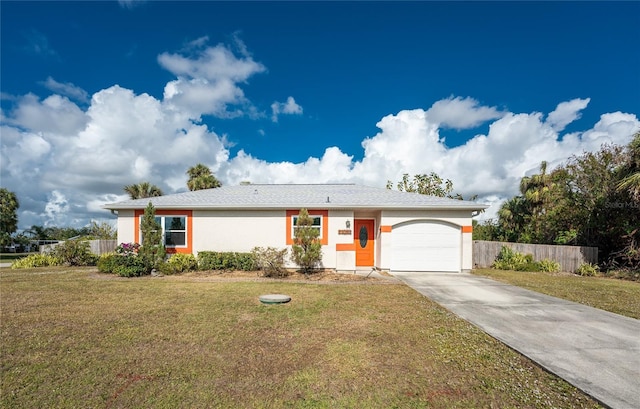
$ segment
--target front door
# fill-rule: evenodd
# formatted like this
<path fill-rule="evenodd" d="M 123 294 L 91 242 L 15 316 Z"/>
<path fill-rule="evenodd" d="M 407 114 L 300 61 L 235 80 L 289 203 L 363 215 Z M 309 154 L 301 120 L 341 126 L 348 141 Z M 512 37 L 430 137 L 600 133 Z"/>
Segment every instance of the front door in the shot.
<path fill-rule="evenodd" d="M 368 267 L 372 267 L 374 263 L 375 235 L 374 226 L 374 220 L 362 219 L 354 221 L 354 240 L 356 248 L 356 266 Z"/>

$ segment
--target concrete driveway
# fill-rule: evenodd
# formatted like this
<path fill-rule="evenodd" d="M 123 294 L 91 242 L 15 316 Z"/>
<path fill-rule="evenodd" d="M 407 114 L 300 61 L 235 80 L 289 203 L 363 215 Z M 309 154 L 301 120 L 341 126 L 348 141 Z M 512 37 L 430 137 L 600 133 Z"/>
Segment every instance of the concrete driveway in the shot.
<path fill-rule="evenodd" d="M 640 408 L 640 321 L 568 301 L 465 273 L 439 273 L 391 272 L 397 277 L 416 290 L 534 361 L 549 371 L 564 379 L 611 408 Z"/>

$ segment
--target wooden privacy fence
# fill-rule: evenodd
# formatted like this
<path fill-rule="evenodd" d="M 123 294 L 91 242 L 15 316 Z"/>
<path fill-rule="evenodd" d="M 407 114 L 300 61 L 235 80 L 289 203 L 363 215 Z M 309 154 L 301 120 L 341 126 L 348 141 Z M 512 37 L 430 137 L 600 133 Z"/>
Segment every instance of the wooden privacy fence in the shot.
<path fill-rule="evenodd" d="M 99 255 L 106 253 L 115 251 L 117 244 L 117 240 L 88 240 L 90 247 L 92 253 Z M 49 251 L 60 243 L 54 244 L 40 245 L 40 252 L 44 253 Z"/>
<path fill-rule="evenodd" d="M 525 254 L 531 254 L 536 262 L 545 259 L 549 259 L 559 263 L 561 271 L 570 272 L 575 272 L 581 264 L 588 263 L 596 264 L 598 260 L 598 248 L 594 247 L 530 244 L 487 241 L 477 241 L 473 241 L 473 262 L 474 268 L 489 268 L 495 260 L 503 246 L 506 246 L 517 252 Z"/>

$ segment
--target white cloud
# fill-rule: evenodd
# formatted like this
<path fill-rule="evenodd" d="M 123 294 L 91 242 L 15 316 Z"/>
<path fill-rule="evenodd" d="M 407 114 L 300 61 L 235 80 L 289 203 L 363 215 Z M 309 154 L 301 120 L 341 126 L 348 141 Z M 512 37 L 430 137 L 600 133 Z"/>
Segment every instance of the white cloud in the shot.
<path fill-rule="evenodd" d="M 198 120 L 202 114 L 206 114 L 229 118 L 246 115 L 251 117 L 256 116 L 256 110 L 245 97 L 244 93 L 238 84 L 246 82 L 248 78 L 258 73 L 264 72 L 266 68 L 260 63 L 253 60 L 240 40 L 236 39 L 236 45 L 240 50 L 240 59 L 228 48 L 221 44 L 213 47 L 205 47 L 209 37 L 201 37 L 189 43 L 182 54 L 163 53 L 157 57 L 160 65 L 179 78 L 166 84 L 164 91 L 164 103 L 175 111 L 185 113 L 189 118 Z"/>
<path fill-rule="evenodd" d="M 300 115 L 303 113 L 303 108 L 295 102 L 295 99 L 291 96 L 289 96 L 286 102 L 283 103 L 275 101 L 271 106 L 272 112 L 272 122 L 278 122 L 278 115 L 283 114 L 293 115 L 291 114 Z"/>
<path fill-rule="evenodd" d="M 71 83 L 61 83 L 56 81 L 50 76 L 42 84 L 48 89 L 59 94 L 72 98 L 79 102 L 84 103 L 89 103 L 89 97 L 87 92 L 81 88 Z"/>
<path fill-rule="evenodd" d="M 591 99 L 587 98 L 585 99 L 576 99 L 558 104 L 557 108 L 547 116 L 546 123 L 550 125 L 552 129 L 558 132 L 562 131 L 570 123 L 580 118 L 580 111 L 586 108 Z"/>
<path fill-rule="evenodd" d="M 178 77 L 190 78 L 193 79 L 200 78 L 215 81 L 222 79 L 230 80 L 234 82 L 241 82 L 245 81 L 254 74 L 263 72 L 267 69 L 260 63 L 255 61 L 249 56 L 245 56 L 245 58 L 237 58 L 230 49 L 221 44 L 211 47 L 207 47 L 200 51 L 196 52 L 195 58 L 178 54 L 164 53 L 158 56 L 158 62 L 166 69 Z M 206 37 L 189 44 L 194 47 L 201 47 L 205 45 Z"/>
<path fill-rule="evenodd" d="M 33 132 L 45 132 L 60 135 L 72 135 L 83 129 L 87 121 L 86 114 L 75 104 L 66 97 L 55 95 L 49 96 L 41 102 L 35 94 L 27 94 L 19 99 L 17 106 L 13 111 L 8 114 L 7 122 Z"/>
<path fill-rule="evenodd" d="M 499 118 L 504 114 L 493 107 L 481 106 L 478 101 L 470 97 L 464 98 L 454 96 L 435 102 L 426 114 L 430 122 L 443 128 L 464 129 L 474 128 L 489 120 Z"/>
<path fill-rule="evenodd" d="M 50 195 L 47 204 L 45 205 L 44 214 L 45 219 L 44 224 L 46 226 L 64 226 L 69 220 L 68 214 L 70 207 L 66 197 L 60 192 L 54 189 Z"/>

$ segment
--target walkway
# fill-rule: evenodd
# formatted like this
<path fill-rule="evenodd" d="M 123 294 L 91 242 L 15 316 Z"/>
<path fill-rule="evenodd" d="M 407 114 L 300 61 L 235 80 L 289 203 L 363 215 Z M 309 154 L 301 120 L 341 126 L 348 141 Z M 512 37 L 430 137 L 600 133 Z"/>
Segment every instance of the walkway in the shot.
<path fill-rule="evenodd" d="M 392 272 L 395 276 L 419 292 L 536 362 L 544 368 L 569 382 L 605 405 L 615 409 L 640 408 L 640 320 L 630 318 L 465 273 L 436 273 Z"/>

